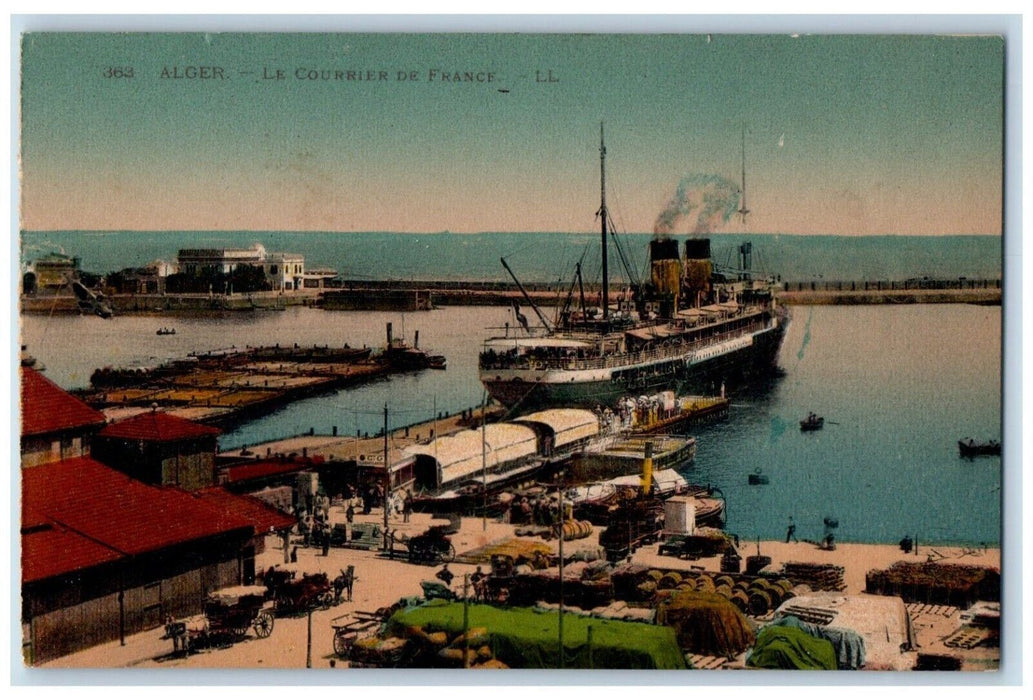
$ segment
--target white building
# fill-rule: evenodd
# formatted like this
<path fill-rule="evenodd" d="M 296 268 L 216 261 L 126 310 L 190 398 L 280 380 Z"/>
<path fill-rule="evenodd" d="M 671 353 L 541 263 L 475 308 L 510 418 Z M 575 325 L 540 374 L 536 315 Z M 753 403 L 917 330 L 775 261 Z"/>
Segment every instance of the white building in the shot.
<path fill-rule="evenodd" d="M 296 254 L 282 253 L 272 253 L 267 255 L 262 265 L 267 279 L 274 291 L 288 291 L 302 288 L 302 280 L 304 276 L 304 257 Z"/>
<path fill-rule="evenodd" d="M 304 256 L 290 253 L 268 253 L 261 244 L 248 249 L 180 249 L 177 260 L 179 272 L 198 277 L 206 272 L 219 272 L 230 275 L 239 265 L 249 265 L 261 268 L 267 281 L 274 291 L 290 291 L 302 288 L 305 275 Z"/>

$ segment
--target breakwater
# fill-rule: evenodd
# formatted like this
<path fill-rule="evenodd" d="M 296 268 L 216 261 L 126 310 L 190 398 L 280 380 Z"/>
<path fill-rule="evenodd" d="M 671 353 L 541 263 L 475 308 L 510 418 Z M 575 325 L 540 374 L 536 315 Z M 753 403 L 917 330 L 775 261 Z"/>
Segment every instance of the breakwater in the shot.
<path fill-rule="evenodd" d="M 225 295 L 192 294 L 112 295 L 107 298 L 116 315 L 195 315 L 282 310 L 294 306 L 320 307 L 329 310 L 425 311 L 437 306 L 506 306 L 525 303 L 525 296 L 514 283 L 483 281 L 387 281 L 346 280 L 340 288 Z M 915 278 L 904 280 L 799 281 L 782 283 L 780 297 L 785 303 L 797 305 L 830 304 L 946 303 L 1000 304 L 1002 296 L 1001 279 L 943 279 Z M 80 313 L 74 296 L 24 295 L 20 299 L 22 313 L 44 315 Z M 525 283 L 527 297 L 544 306 L 562 305 L 570 288 L 544 283 Z M 600 284 L 585 284 L 586 302 L 598 304 Z"/>

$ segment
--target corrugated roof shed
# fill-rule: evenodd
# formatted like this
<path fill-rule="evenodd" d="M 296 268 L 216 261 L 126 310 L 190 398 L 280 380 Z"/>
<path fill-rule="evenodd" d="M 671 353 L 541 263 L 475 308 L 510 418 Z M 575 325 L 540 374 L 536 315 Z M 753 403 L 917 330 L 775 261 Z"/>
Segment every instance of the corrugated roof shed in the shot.
<path fill-rule="evenodd" d="M 229 492 L 219 485 L 199 490 L 196 494 L 202 501 L 211 506 L 239 516 L 253 524 L 256 534 L 260 534 L 291 527 L 296 524 L 297 519 L 282 512 L 251 496 L 234 494 Z"/>
<path fill-rule="evenodd" d="M 224 468 L 228 483 L 233 483 L 302 471 L 313 468 L 314 463 L 309 461 L 258 460 L 234 465 Z"/>
<path fill-rule="evenodd" d="M 21 376 L 22 436 L 32 436 L 91 426 L 101 426 L 106 422 L 103 414 L 93 409 L 52 382 L 36 370 L 28 367 L 21 367 Z"/>
<path fill-rule="evenodd" d="M 161 412 L 152 410 L 115 423 L 109 424 L 99 432 L 100 437 L 162 442 L 168 442 L 216 436 L 222 432 L 218 429 Z"/>
<path fill-rule="evenodd" d="M 440 486 L 446 486 L 481 471 L 485 467 L 490 470 L 506 463 L 532 456 L 537 452 L 537 441 L 534 431 L 525 426 L 509 423 L 485 425 L 482 445 L 481 429 L 466 430 L 439 438 L 426 445 L 416 445 L 406 448 L 405 452 L 411 455 L 425 455 L 436 459 L 440 467 Z"/>
<path fill-rule="evenodd" d="M 66 528 L 52 523 L 36 527 L 21 536 L 22 554 L 22 581 L 26 583 L 44 579 L 116 561 L 123 558 L 123 554 Z"/>
<path fill-rule="evenodd" d="M 187 542 L 233 531 L 250 529 L 251 523 L 241 516 L 212 507 L 192 495 L 178 489 L 153 487 L 88 458 L 79 458 L 26 468 L 22 472 L 22 498 L 27 508 L 45 515 L 48 519 L 125 554 L 136 555 Z"/>
<path fill-rule="evenodd" d="M 513 420 L 517 423 L 538 423 L 546 425 L 553 431 L 555 440 L 553 446 L 558 448 L 584 438 L 593 437 L 599 433 L 599 419 L 592 411 L 583 409 L 565 409 L 545 409 Z"/>

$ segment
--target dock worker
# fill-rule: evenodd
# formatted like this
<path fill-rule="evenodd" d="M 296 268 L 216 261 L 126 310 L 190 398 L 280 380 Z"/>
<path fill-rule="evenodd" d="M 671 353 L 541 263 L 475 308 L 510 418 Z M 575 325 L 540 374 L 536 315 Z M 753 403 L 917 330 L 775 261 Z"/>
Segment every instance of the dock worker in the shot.
<path fill-rule="evenodd" d="M 899 543 L 900 548 L 905 554 L 909 554 L 912 550 L 913 546 L 913 541 L 909 534 L 905 534 L 904 538 Z"/>
<path fill-rule="evenodd" d="M 792 516 L 790 516 L 787 531 L 785 543 L 789 543 L 791 538 L 795 542 L 799 541 L 795 534 L 796 528 L 794 520 Z"/>
<path fill-rule="evenodd" d="M 454 574 L 448 569 L 448 564 L 446 563 L 441 570 L 436 573 L 435 577 L 444 582 L 446 586 L 451 586 L 451 583 L 454 578 Z"/>
<path fill-rule="evenodd" d="M 481 566 L 477 566 L 475 572 L 470 577 L 470 581 L 473 586 L 474 592 L 476 597 L 483 600 L 485 597 L 485 583 L 487 576 L 483 572 Z"/>

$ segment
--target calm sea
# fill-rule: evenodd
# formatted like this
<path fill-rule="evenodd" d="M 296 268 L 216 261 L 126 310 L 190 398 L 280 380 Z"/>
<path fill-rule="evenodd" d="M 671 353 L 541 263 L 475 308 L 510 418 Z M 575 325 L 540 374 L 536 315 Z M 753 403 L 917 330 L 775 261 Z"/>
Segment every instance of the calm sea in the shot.
<path fill-rule="evenodd" d="M 796 307 L 779 359 L 785 375 L 762 387 L 733 396 L 729 420 L 698 429 L 698 458 L 686 474 L 691 481 L 719 486 L 727 496 L 729 529 L 745 538 L 783 537 L 788 517 L 794 516 L 799 537 L 819 539 L 825 515 L 838 518 L 841 541 L 897 542 L 906 532 L 923 542 L 1000 543 L 1001 458 L 962 460 L 956 452 L 957 438 L 1001 438 L 1001 308 L 964 305 L 903 305 L 859 307 Z M 388 404 L 391 428 L 431 418 L 436 411 L 453 413 L 482 402 L 476 371 L 477 352 L 487 328 L 503 326 L 511 312 L 503 307 L 454 307 L 419 313 L 329 312 L 305 308 L 219 318 L 175 318 L 176 336 L 155 336 L 155 330 L 170 320 L 147 317 L 26 316 L 22 318 L 23 337 L 53 380 L 66 388 L 85 386 L 94 367 L 155 363 L 193 351 L 245 344 L 383 344 L 388 320 L 409 339 L 419 329 L 421 346 L 446 354 L 449 369 L 412 374 L 296 403 L 223 435 L 220 443 L 227 448 L 309 431 L 374 432 L 383 426 L 383 406 Z M 825 429 L 815 433 L 800 433 L 797 422 L 812 410 L 827 418 Z M 760 468 L 770 478 L 767 486 L 747 486 L 747 475 Z M 400 237 L 414 244 L 438 237 Z M 353 259 L 355 252 L 341 252 L 342 260 Z M 120 260 L 133 265 L 128 250 Z M 970 242 L 981 249 L 990 241 Z M 91 241 L 90 251 L 105 247 Z"/>
<path fill-rule="evenodd" d="M 569 284 L 572 268 L 585 251 L 585 279 L 595 279 L 599 264 L 599 237 L 595 234 L 546 233 L 416 234 L 379 233 L 199 232 L 22 232 L 21 258 L 24 263 L 51 251 L 81 257 L 83 269 L 101 274 L 158 260 L 173 261 L 179 248 L 265 246 L 267 250 L 303 254 L 308 268 L 329 267 L 348 279 L 443 280 L 509 280 L 498 259 L 504 256 L 522 281 Z M 759 234 L 711 234 L 712 256 L 716 264 L 735 266 L 737 247 L 746 239 L 753 243 L 752 268 L 790 281 L 829 280 L 895 280 L 926 276 L 936 278 L 1000 278 L 1002 266 L 1001 238 L 996 236 L 870 236 L 848 237 Z M 618 238 L 633 270 L 641 277 L 649 234 L 628 234 Z M 612 252 L 614 275 L 619 271 L 616 252 Z"/>

